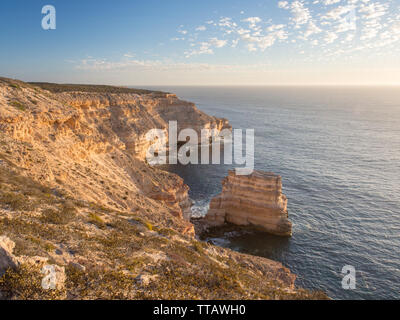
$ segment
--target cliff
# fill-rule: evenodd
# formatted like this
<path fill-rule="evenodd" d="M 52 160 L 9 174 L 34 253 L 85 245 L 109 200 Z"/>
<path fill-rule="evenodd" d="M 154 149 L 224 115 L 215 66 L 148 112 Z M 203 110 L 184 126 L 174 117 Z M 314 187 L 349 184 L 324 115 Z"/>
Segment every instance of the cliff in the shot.
<path fill-rule="evenodd" d="M 276 299 L 317 298 L 322 295 L 296 288 L 294 284 L 295 276 L 278 262 L 242 254 L 195 240 L 193 225 L 186 219 L 191 206 L 188 194 L 188 188 L 180 177 L 148 165 L 143 159 L 147 144 L 143 136 L 149 129 L 166 127 L 169 120 L 178 120 L 178 127 L 191 127 L 197 130 L 206 127 L 221 129 L 230 125 L 224 120 L 209 116 L 198 110 L 194 104 L 182 101 L 172 94 L 113 87 L 84 86 L 45 84 L 30 84 L 0 77 L 0 298 L 27 299 L 221 299 Z M 43 278 L 42 268 L 47 265 L 54 266 L 57 274 L 57 285 L 55 290 L 46 290 L 40 285 Z"/>
<path fill-rule="evenodd" d="M 145 135 L 151 128 L 166 129 L 170 120 L 178 120 L 178 128 L 190 127 L 199 131 L 204 127 L 221 129 L 228 125 L 227 121 L 209 116 L 198 110 L 194 104 L 180 100 L 173 94 L 152 93 L 141 95 L 134 93 L 60 92 L 56 94 L 26 85 L 19 84 L 7 85 L 3 83 L 0 87 L 0 128 L 5 137 L 12 138 L 10 143 L 17 166 L 26 169 L 29 175 L 56 188 L 61 188 L 65 191 L 78 197 L 120 210 L 134 210 L 138 205 L 135 197 L 143 196 L 146 203 L 140 206 L 148 211 L 168 211 L 177 217 L 187 217 L 190 205 L 188 197 L 188 188 L 179 177 L 148 166 L 144 162 L 146 151 L 152 142 L 145 139 Z M 188 223 L 186 228 L 190 232 L 194 232 Z M 27 152 L 27 145 L 36 152 Z"/>
<path fill-rule="evenodd" d="M 237 176 L 234 171 L 229 171 L 229 175 L 223 179 L 222 184 L 223 188 L 222 193 L 212 199 L 209 210 L 205 218 L 208 223 L 215 226 L 221 225 L 227 222 L 234 224 L 243 226 L 252 225 L 272 234 L 282 236 L 290 236 L 292 232 L 291 223 L 288 219 L 287 204 L 286 196 L 282 194 L 282 184 L 281 177 L 272 173 L 258 171 L 254 171 L 251 175 L 245 176 Z"/>

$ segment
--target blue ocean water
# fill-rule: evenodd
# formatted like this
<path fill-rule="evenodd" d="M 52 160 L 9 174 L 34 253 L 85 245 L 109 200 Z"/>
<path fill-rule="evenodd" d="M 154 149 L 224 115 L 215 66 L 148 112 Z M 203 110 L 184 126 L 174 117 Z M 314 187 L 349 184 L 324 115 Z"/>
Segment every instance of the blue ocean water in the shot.
<path fill-rule="evenodd" d="M 293 236 L 289 239 L 271 236 L 256 232 L 229 232 L 211 240 L 220 245 L 244 252 L 280 261 L 298 276 L 297 285 L 313 289 L 321 289 L 334 299 L 400 299 L 400 88 L 396 87 L 183 87 L 163 87 L 158 89 L 173 92 L 183 99 L 195 102 L 199 109 L 211 115 L 228 118 L 234 128 L 255 128 L 255 168 L 274 172 L 282 176 L 284 193 L 288 196 L 289 216 L 294 225 Z M 168 168 L 183 177 L 191 189 L 190 194 L 195 203 L 194 212 L 204 213 L 211 198 L 221 191 L 221 180 L 232 166 L 220 165 L 179 165 Z M 342 277 L 341 270 L 344 265 L 353 265 L 357 271 L 356 290 L 344 290 L 341 283 Z"/>

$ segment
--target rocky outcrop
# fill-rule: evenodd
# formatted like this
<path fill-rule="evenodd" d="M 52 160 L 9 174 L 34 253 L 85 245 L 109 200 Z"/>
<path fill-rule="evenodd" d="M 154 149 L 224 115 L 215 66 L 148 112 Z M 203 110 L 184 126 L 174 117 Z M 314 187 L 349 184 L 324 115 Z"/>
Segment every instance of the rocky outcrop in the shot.
<path fill-rule="evenodd" d="M 287 204 L 287 200 L 286 196 L 282 194 L 282 184 L 281 177 L 272 173 L 259 171 L 254 171 L 251 175 L 245 176 L 236 176 L 234 171 L 229 171 L 229 175 L 223 179 L 222 184 L 223 188 L 222 193 L 211 200 L 210 208 L 205 218 L 207 222 L 214 226 L 218 226 L 227 222 L 238 225 L 245 226 L 249 225 L 257 227 L 271 234 L 282 236 L 291 236 L 292 230 L 292 224 L 288 219 Z"/>
<path fill-rule="evenodd" d="M 18 262 L 14 256 L 13 257 L 13 252 L 15 245 L 15 243 L 8 238 L 3 236 L 0 236 L 0 276 L 1 276 L 9 269 L 13 269 L 17 268 L 18 264 Z"/>

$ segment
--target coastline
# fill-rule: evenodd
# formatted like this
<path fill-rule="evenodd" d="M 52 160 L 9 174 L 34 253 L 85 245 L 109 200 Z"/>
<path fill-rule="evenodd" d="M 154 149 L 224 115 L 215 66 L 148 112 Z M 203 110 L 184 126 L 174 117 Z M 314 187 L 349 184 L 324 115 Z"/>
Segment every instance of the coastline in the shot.
<path fill-rule="evenodd" d="M 197 130 L 207 126 L 220 130 L 226 126 L 226 121 L 209 116 L 198 110 L 193 103 L 182 101 L 172 94 L 154 93 L 122 93 L 79 91 L 55 92 L 18 81 L 1 78 L 0 82 L 1 170 L 2 185 L 0 217 L 1 235 L 5 237 L 4 243 L 14 243 L 14 246 L 2 246 L 8 256 L 18 262 L 9 270 L 3 270 L 1 291 L 6 298 L 42 298 L 49 294 L 36 286 L 40 278 L 40 268 L 46 263 L 60 267 L 60 284 L 55 299 L 109 298 L 133 299 L 148 298 L 181 299 L 237 298 L 244 299 L 310 299 L 327 297 L 322 293 L 304 290 L 294 286 L 295 276 L 280 263 L 264 258 L 246 255 L 198 241 L 194 237 L 194 226 L 185 219 L 189 204 L 188 187 L 180 177 L 147 165 L 143 159 L 148 145 L 143 136 L 151 128 L 164 128 L 169 120 L 177 120 L 183 128 L 190 126 Z M 32 277 L 30 283 L 13 282 L 16 273 Z M 105 285 L 115 287 L 111 292 L 103 291 L 104 285 L 98 280 L 108 278 Z M 35 294 L 31 297 L 22 295 L 33 290 Z"/>

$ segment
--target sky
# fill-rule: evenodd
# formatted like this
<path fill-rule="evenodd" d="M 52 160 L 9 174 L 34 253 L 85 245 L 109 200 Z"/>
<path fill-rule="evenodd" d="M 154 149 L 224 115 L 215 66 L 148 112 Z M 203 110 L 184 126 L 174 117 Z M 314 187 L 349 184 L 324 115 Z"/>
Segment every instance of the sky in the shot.
<path fill-rule="evenodd" d="M 148 0 L 144 1 L 126 0 L 105 1 L 99 0 L 24 0 L 0 0 L 0 76 L 15 78 L 27 81 L 42 81 L 66 83 L 85 83 L 142 86 L 163 85 L 374 85 L 400 85 L 400 0 L 267 0 L 261 1 L 243 0 Z M 44 30 L 42 26 L 42 7 L 51 4 L 56 10 L 56 29 Z"/>

